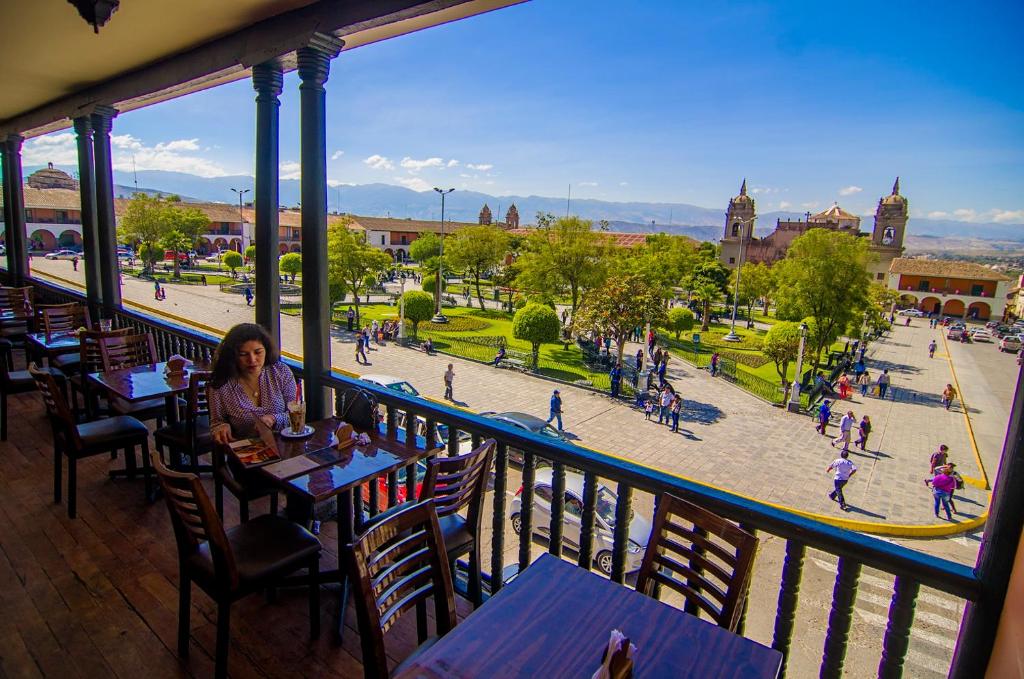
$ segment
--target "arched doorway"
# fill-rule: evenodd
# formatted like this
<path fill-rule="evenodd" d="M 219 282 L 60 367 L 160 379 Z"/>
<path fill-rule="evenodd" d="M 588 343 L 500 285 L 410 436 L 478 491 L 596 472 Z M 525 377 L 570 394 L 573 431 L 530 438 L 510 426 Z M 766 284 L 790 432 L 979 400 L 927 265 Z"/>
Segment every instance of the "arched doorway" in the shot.
<path fill-rule="evenodd" d="M 206 255 L 210 254 L 212 246 L 210 240 L 205 237 L 199 237 L 196 250 L 198 254 L 202 255 Z"/>
<path fill-rule="evenodd" d="M 279 243 L 279 255 L 283 255 L 287 253 L 288 253 L 288 245 L 285 243 Z"/>
<path fill-rule="evenodd" d="M 979 320 L 988 320 L 991 315 L 991 308 L 989 304 L 984 302 L 974 302 L 969 305 L 967 312 L 968 318 Z"/>
<path fill-rule="evenodd" d="M 395 259 L 395 255 L 394 251 L 390 248 L 388 248 L 383 251 L 392 259 L 393 262 Z"/>
<path fill-rule="evenodd" d="M 57 249 L 57 240 L 50 231 L 43 229 L 33 231 L 29 238 L 29 249 L 48 252 Z"/>
<path fill-rule="evenodd" d="M 941 302 L 938 298 L 929 296 L 922 299 L 920 303 L 919 309 L 927 313 L 932 313 L 939 314 L 941 310 Z"/>
<path fill-rule="evenodd" d="M 965 307 L 963 301 L 956 299 L 950 299 L 945 304 L 942 311 L 944 315 L 963 317 L 965 312 Z"/>
<path fill-rule="evenodd" d="M 62 232 L 57 240 L 58 247 L 63 248 L 69 248 L 80 247 L 82 244 L 82 240 L 80 234 L 72 230 L 66 230 Z"/>
<path fill-rule="evenodd" d="M 230 241 L 230 248 L 237 252 L 242 253 L 242 245 L 241 240 L 236 238 Z"/>
<path fill-rule="evenodd" d="M 918 299 L 915 295 L 909 294 L 903 294 L 899 296 L 898 302 L 899 306 L 904 308 L 911 307 L 917 307 Z"/>
<path fill-rule="evenodd" d="M 227 249 L 227 241 L 222 238 L 217 238 L 213 244 L 217 251 L 222 251 Z"/>

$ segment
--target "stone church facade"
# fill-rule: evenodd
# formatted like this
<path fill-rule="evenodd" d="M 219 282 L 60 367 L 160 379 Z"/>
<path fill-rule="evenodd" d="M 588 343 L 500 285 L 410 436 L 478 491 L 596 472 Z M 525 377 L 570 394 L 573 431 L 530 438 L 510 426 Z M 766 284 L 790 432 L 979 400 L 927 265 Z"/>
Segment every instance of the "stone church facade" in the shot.
<path fill-rule="evenodd" d="M 745 179 L 738 195 L 731 199 L 727 210 L 725 228 L 721 244 L 720 262 L 730 269 L 747 262 L 772 264 L 784 258 L 792 241 L 812 228 L 826 228 L 860 237 L 870 238 L 870 249 L 877 257 L 869 266 L 872 279 L 884 284 L 892 261 L 902 254 L 909 212 L 907 199 L 899 194 L 899 178 L 897 178 L 890 195 L 881 198 L 875 212 L 872 233 L 865 233 L 860 231 L 860 217 L 844 210 L 836 204 L 814 215 L 808 213 L 805 220 L 777 220 L 775 230 L 769 235 L 759 238 L 753 236 L 756 213 L 755 201 L 747 193 Z"/>

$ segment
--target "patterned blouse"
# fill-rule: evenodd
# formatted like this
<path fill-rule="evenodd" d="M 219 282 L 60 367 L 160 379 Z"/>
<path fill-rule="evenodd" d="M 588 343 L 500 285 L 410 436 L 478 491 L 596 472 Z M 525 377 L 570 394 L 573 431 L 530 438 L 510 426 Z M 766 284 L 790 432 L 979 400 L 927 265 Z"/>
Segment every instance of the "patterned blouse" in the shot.
<path fill-rule="evenodd" d="M 256 434 L 256 419 L 263 415 L 273 415 L 275 419 L 275 431 L 284 428 L 288 423 L 287 402 L 295 399 L 296 383 L 292 372 L 284 363 L 279 362 L 273 365 L 264 367 L 259 377 L 260 407 L 256 406 L 250 396 L 237 380 L 230 380 L 218 388 L 211 388 L 209 393 L 210 423 L 211 430 L 219 425 L 230 424 L 233 435 L 240 437 L 250 437 Z"/>

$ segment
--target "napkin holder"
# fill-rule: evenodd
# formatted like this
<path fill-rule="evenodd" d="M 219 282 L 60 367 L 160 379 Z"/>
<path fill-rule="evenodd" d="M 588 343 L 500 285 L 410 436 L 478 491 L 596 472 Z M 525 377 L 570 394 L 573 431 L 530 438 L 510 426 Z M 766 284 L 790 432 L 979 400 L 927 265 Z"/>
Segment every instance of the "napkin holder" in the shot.
<path fill-rule="evenodd" d="M 169 375 L 181 375 L 185 373 L 185 369 L 188 363 L 188 359 L 177 355 L 169 358 L 166 363 L 165 372 Z"/>
<path fill-rule="evenodd" d="M 592 679 L 632 679 L 634 666 L 633 658 L 636 652 L 636 647 L 618 630 L 612 630 L 608 644 L 605 648 L 602 658 L 602 663 L 598 670 L 593 674 Z"/>
<path fill-rule="evenodd" d="M 338 427 L 335 433 L 338 440 L 337 448 L 340 450 L 347 449 L 355 444 L 355 434 L 352 425 L 346 422 L 341 422 Z"/>

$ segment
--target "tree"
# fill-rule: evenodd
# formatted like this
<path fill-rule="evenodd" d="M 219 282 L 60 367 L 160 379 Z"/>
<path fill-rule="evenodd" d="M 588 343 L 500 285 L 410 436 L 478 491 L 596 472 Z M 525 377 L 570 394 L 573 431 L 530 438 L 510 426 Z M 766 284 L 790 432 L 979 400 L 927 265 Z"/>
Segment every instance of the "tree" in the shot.
<path fill-rule="evenodd" d="M 434 301 L 431 295 L 425 292 L 412 290 L 405 292 L 401 298 L 404 302 L 404 315 L 406 320 L 412 323 L 414 339 L 417 337 L 418 326 L 421 322 L 429 320 L 434 315 Z"/>
<path fill-rule="evenodd" d="M 812 317 L 818 329 L 811 341 L 814 370 L 820 365 L 822 351 L 846 329 L 854 319 L 860 320 L 867 305 L 870 280 L 867 268 L 872 256 L 866 239 L 827 229 L 811 229 L 792 242 L 785 259 L 775 265 L 777 280 L 777 316 L 783 320 L 795 320 L 802 317 Z"/>
<path fill-rule="evenodd" d="M 503 267 L 491 277 L 495 286 L 506 289 L 508 312 L 512 310 L 515 283 L 520 273 L 520 268 L 517 261 L 513 261 L 512 263 Z"/>
<path fill-rule="evenodd" d="M 430 232 L 423 232 L 418 235 L 409 246 L 409 253 L 412 258 L 421 264 L 421 267 L 429 269 L 428 262 L 433 259 L 433 269 L 436 270 L 436 259 L 439 255 L 441 246 L 440 238 L 437 234 Z"/>
<path fill-rule="evenodd" d="M 869 288 L 868 296 L 869 302 L 865 311 L 865 322 L 870 329 L 877 331 L 885 330 L 889 325 L 888 318 L 894 304 L 899 300 L 899 293 L 879 283 L 872 283 Z"/>
<path fill-rule="evenodd" d="M 172 251 L 174 259 L 174 267 L 173 278 L 181 278 L 179 253 L 188 251 L 191 246 L 190 240 L 178 230 L 174 229 L 166 233 L 161 240 L 161 244 L 164 249 Z"/>
<path fill-rule="evenodd" d="M 643 245 L 630 248 L 620 248 L 615 250 L 617 257 L 612 264 L 612 268 L 641 275 L 649 282 L 655 284 L 666 305 L 673 295 L 673 289 L 681 283 L 691 272 L 696 261 L 696 242 L 687 237 L 664 234 L 649 234 Z"/>
<path fill-rule="evenodd" d="M 154 264 L 158 261 L 157 246 L 167 231 L 167 207 L 164 201 L 145 194 L 137 193 L 129 201 L 118 225 L 118 241 L 136 244 L 143 262 L 144 272 L 151 272 Z"/>
<path fill-rule="evenodd" d="M 674 333 L 676 339 L 678 340 L 682 332 L 687 332 L 693 329 L 695 322 L 695 317 L 692 311 L 684 307 L 678 306 L 668 310 L 666 328 Z"/>
<path fill-rule="evenodd" d="M 386 270 L 391 263 L 391 257 L 384 252 L 373 247 L 367 243 L 365 233 L 352 231 L 348 227 L 352 220 L 347 217 L 328 225 L 328 276 L 329 282 L 344 284 L 347 290 L 351 291 L 355 299 L 356 324 L 360 323 L 360 294 L 365 285 L 365 280 L 368 275 L 375 275 Z"/>
<path fill-rule="evenodd" d="M 187 240 L 189 244 L 187 249 L 193 249 L 201 236 L 208 232 L 211 222 L 205 213 L 196 208 L 190 207 L 181 207 L 180 200 L 177 196 L 172 196 L 167 199 L 170 204 L 169 224 L 171 229 L 179 231 Z M 177 201 L 172 200 L 177 197 Z"/>
<path fill-rule="evenodd" d="M 224 266 L 228 267 L 233 279 L 236 275 L 236 270 L 243 265 L 243 259 L 241 254 L 233 250 L 225 253 L 222 258 L 222 262 Z"/>
<path fill-rule="evenodd" d="M 599 286 L 604 281 L 610 250 L 606 236 L 591 230 L 591 223 L 575 217 L 553 219 L 548 215 L 538 215 L 538 227 L 527 240 L 526 251 L 520 259 L 522 270 L 519 280 L 521 287 L 553 293 L 568 292 L 571 302 L 571 318 L 575 317 L 581 295 L 585 290 Z"/>
<path fill-rule="evenodd" d="M 696 278 L 691 283 L 689 287 L 692 296 L 702 303 L 701 331 L 707 331 L 709 327 L 711 305 L 720 299 L 722 295 L 720 287 L 713 280 L 701 278 Z"/>
<path fill-rule="evenodd" d="M 787 375 L 789 363 L 797 358 L 799 352 L 800 336 L 800 328 L 797 322 L 781 321 L 774 324 L 765 335 L 762 346 L 762 353 L 774 363 L 784 390 L 784 403 L 787 399 L 789 386 Z M 801 378 L 798 374 L 797 379 Z"/>
<path fill-rule="evenodd" d="M 773 269 L 762 262 L 756 264 L 748 262 L 743 265 L 741 270 L 740 295 L 741 300 L 745 299 L 748 306 L 748 318 L 752 311 L 752 303 L 760 301 L 763 307 L 766 316 L 770 303 L 775 293 L 775 277 Z"/>
<path fill-rule="evenodd" d="M 532 346 L 532 367 L 536 371 L 539 359 L 539 348 L 542 343 L 557 341 L 561 327 L 556 311 L 547 306 L 535 303 L 528 303 L 514 314 L 512 326 L 512 331 L 515 338 L 530 342 Z"/>
<path fill-rule="evenodd" d="M 484 273 L 490 271 L 499 265 L 509 251 L 509 238 L 503 229 L 493 225 L 470 225 L 462 228 L 448 239 L 446 257 L 454 267 L 466 270 L 472 275 L 480 308 L 485 309 L 480 286 L 480 279 Z"/>
<path fill-rule="evenodd" d="M 256 254 L 256 249 L 255 245 L 250 245 L 246 247 L 243 254 L 245 259 L 249 264 L 250 266 L 254 266 Z"/>
<path fill-rule="evenodd" d="M 436 275 L 432 274 L 422 276 L 421 285 L 422 290 L 436 297 Z M 447 284 L 446 280 L 442 279 L 441 284 L 441 289 L 443 293 L 447 288 Z"/>
<path fill-rule="evenodd" d="M 655 325 L 660 325 L 666 318 L 661 296 L 657 288 L 641 276 L 634 274 L 620 273 L 610 276 L 600 287 L 589 290 L 585 295 L 574 323 L 576 329 L 594 329 L 616 341 L 618 350 L 618 362 L 622 361 L 626 341 L 632 334 L 635 328 L 649 321 Z"/>
<path fill-rule="evenodd" d="M 292 252 L 284 255 L 280 258 L 279 265 L 280 271 L 291 276 L 291 280 L 294 284 L 297 275 L 302 271 L 302 257 L 300 253 Z"/>

